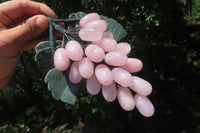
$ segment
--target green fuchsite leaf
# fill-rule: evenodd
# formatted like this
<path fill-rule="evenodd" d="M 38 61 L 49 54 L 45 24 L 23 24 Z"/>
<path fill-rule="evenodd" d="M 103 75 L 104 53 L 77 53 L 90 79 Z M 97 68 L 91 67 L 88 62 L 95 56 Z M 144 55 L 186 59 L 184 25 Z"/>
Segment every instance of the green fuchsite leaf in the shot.
<path fill-rule="evenodd" d="M 57 69 L 54 68 L 52 69 L 46 74 L 45 79 L 45 83 L 48 83 L 48 90 L 51 91 L 52 95 L 54 99 L 59 100 L 59 99 L 64 102 L 70 104 L 74 104 L 76 100 L 76 94 L 78 89 L 77 86 L 74 85 L 70 83 L 68 83 L 64 75 L 63 76 L 63 72 L 57 70 Z"/>
<path fill-rule="evenodd" d="M 81 18 L 87 14 L 85 13 L 80 11 L 76 13 L 71 13 L 69 16 L 69 18 Z"/>
<path fill-rule="evenodd" d="M 43 73 L 46 74 L 50 69 L 54 68 L 53 59 L 53 57 L 50 45 L 50 41 L 44 41 L 40 42 L 40 43 L 36 45 L 35 50 L 36 54 L 35 55 L 35 60 L 38 64 L 38 66 Z M 57 48 L 61 46 L 62 41 L 58 40 L 56 41 L 57 47 Z"/>
<path fill-rule="evenodd" d="M 101 16 L 103 15 L 99 16 L 101 17 L 101 19 L 106 21 L 108 26 L 107 29 L 107 31 L 111 32 L 113 35 L 115 40 L 118 41 L 125 37 L 127 34 L 126 30 L 125 30 L 121 24 L 120 24 L 115 20 L 111 18 L 109 18 L 105 16 Z"/>
<path fill-rule="evenodd" d="M 68 82 L 67 90 L 66 88 L 60 98 L 61 101 L 66 103 L 73 104 L 75 103 L 76 99 L 76 95 L 78 88 L 78 86 L 73 84 L 70 82 Z"/>

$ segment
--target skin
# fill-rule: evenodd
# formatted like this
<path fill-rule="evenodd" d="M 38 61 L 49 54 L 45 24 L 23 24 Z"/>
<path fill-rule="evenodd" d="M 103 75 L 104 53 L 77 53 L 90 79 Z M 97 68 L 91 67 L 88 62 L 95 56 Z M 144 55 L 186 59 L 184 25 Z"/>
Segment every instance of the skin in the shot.
<path fill-rule="evenodd" d="M 0 4 L 0 89 L 4 87 L 12 76 L 14 72 L 20 56 L 23 52 L 24 51 L 34 48 L 37 43 L 44 40 L 47 40 L 48 38 L 40 34 L 44 32 L 44 31 L 48 29 L 49 25 L 47 18 L 44 16 L 40 14 L 43 14 L 49 16 L 53 18 L 57 18 L 57 15 L 46 5 L 41 3 L 35 2 L 28 0 L 14 0 L 6 2 Z M 34 37 L 38 36 L 37 39 Z"/>

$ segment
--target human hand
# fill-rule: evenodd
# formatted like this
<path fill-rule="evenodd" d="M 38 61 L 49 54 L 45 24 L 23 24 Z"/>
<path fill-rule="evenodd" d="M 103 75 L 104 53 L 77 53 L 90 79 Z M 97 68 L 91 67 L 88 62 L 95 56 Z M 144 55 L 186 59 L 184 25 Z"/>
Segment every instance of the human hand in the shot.
<path fill-rule="evenodd" d="M 19 58 L 23 51 L 28 50 L 34 48 L 37 43 L 41 41 L 49 39 L 46 37 L 40 37 L 36 39 L 35 36 L 39 35 L 47 29 L 49 25 L 48 21 L 46 17 L 39 14 L 43 14 L 49 16 L 53 18 L 57 18 L 56 14 L 46 5 L 41 3 L 35 2 L 28 0 L 14 0 L 6 2 L 0 4 L 0 89 L 4 87 L 12 76 L 14 72 Z"/>

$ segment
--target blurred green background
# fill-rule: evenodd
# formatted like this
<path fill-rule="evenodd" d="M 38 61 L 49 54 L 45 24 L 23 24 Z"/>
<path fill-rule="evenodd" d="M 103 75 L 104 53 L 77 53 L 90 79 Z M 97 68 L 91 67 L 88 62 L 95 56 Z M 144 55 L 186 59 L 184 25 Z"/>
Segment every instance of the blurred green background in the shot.
<path fill-rule="evenodd" d="M 109 103 L 104 100 L 101 94 L 94 96 L 89 95 L 86 90 L 84 85 L 79 85 L 78 100 L 74 106 L 62 103 L 53 99 L 44 82 L 44 76 L 40 71 L 34 61 L 34 50 L 25 52 L 21 57 L 15 74 L 7 86 L 0 91 L 0 132 L 3 133 L 67 133 L 200 133 L 200 89 L 199 85 L 200 81 L 200 0 L 107 0 L 36 0 L 45 3 L 53 9 L 58 14 L 60 18 L 67 18 L 70 13 L 81 11 L 88 13 L 95 12 L 114 19 L 124 26 L 128 33 L 127 37 L 121 41 L 129 42 L 132 46 L 132 53 L 128 56 L 142 59 L 144 67 L 142 71 L 136 74 L 151 83 L 153 87 L 153 91 L 149 98 L 155 106 L 155 113 L 152 117 L 148 118 L 143 117 L 136 109 L 130 112 L 123 111 L 117 101 Z"/>

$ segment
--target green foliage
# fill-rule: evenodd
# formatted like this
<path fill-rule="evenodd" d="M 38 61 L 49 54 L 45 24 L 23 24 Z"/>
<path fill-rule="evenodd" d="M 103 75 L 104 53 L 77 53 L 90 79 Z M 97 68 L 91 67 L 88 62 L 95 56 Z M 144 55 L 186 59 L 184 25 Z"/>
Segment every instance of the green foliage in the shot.
<path fill-rule="evenodd" d="M 70 104 L 74 104 L 76 100 L 76 94 L 78 89 L 76 85 L 74 85 L 69 82 L 67 84 L 67 81 L 65 77 L 62 72 L 57 70 L 57 69 L 53 68 L 55 69 L 51 69 L 46 75 L 45 78 L 45 82 L 48 83 L 48 90 L 51 91 L 52 95 L 54 99 L 59 100 L 59 99 L 64 102 Z"/>
<path fill-rule="evenodd" d="M 124 38 L 127 34 L 126 30 L 125 30 L 121 24 L 120 24 L 115 20 L 111 18 L 109 18 L 105 16 L 101 16 L 103 15 L 99 16 L 101 17 L 101 19 L 106 21 L 108 26 L 106 31 L 108 31 L 112 33 L 115 40 L 118 41 L 119 41 Z"/>
<path fill-rule="evenodd" d="M 35 61 L 37 62 L 38 66 L 43 73 L 46 74 L 50 69 L 54 68 L 53 59 L 53 55 L 51 50 L 50 43 L 49 41 L 44 41 L 40 42 L 40 43 L 36 45 L 35 50 L 36 54 L 35 55 Z M 57 46 L 56 46 L 57 48 L 61 47 L 62 41 L 58 40 L 56 42 Z"/>
<path fill-rule="evenodd" d="M 187 25 L 191 25 L 198 24 L 200 23 L 200 1 L 198 0 L 193 0 L 193 6 L 192 4 L 191 14 L 189 13 L 187 13 L 184 17 L 187 23 Z M 186 2 L 184 3 L 185 5 L 186 7 Z"/>
<path fill-rule="evenodd" d="M 26 128 L 24 124 L 16 123 L 18 124 L 14 124 L 16 125 L 14 126 L 10 124 L 6 124 L 0 127 L 0 132 L 3 133 L 15 133 L 13 132 L 18 133 L 20 132 L 23 133 L 21 132 L 26 133 L 30 132 L 30 130 L 27 126 Z"/>

